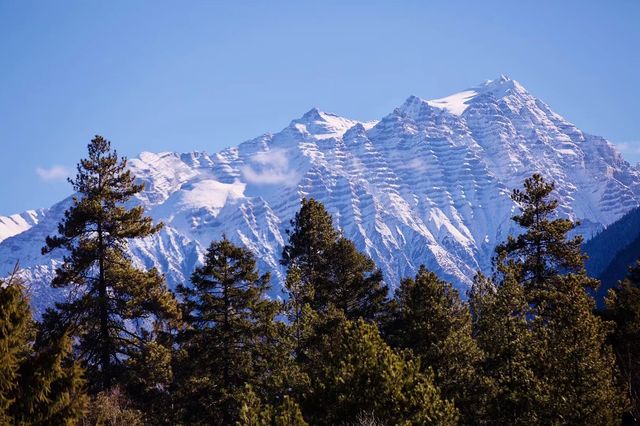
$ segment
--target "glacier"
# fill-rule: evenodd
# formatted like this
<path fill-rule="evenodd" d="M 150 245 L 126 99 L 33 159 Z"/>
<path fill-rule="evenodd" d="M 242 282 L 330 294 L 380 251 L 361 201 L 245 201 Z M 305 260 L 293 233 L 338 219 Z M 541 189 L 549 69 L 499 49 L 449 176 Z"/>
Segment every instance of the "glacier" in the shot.
<path fill-rule="evenodd" d="M 280 297 L 284 275 L 279 261 L 287 230 L 303 196 L 323 201 L 341 232 L 376 261 L 391 289 L 423 264 L 464 291 L 469 286 L 477 270 L 490 272 L 494 247 L 517 230 L 510 219 L 519 209 L 508 195 L 535 171 L 556 182 L 559 214 L 581 222 L 578 232 L 588 238 L 640 204 L 640 169 L 627 163 L 608 140 L 583 132 L 530 93 L 515 80 L 502 76 L 456 94 L 429 101 L 412 95 L 400 106 L 379 120 L 363 123 L 313 108 L 279 132 L 264 135 L 213 154 L 201 151 L 186 153 L 143 153 L 128 162 L 131 170 L 146 189 L 135 198 L 155 220 L 166 224 L 156 236 L 130 243 L 131 257 L 139 267 L 156 267 L 165 274 L 170 287 L 187 281 L 211 241 L 224 235 L 254 251 L 260 270 L 273 272 L 271 297 Z M 42 309 L 61 295 L 47 286 L 63 253 L 57 251 L 45 257 L 40 254 L 46 235 L 54 234 L 65 209 L 71 204 L 71 197 L 33 215 L 10 216 L 21 224 L 14 226 L 5 218 L 0 218 L 0 276 L 8 274 L 19 260 L 36 309 Z"/>

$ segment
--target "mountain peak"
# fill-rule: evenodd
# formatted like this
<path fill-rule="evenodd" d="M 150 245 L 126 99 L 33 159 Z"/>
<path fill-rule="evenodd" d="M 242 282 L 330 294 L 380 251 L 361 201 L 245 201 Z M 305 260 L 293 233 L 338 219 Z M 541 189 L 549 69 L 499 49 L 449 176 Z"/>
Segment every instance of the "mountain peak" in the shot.
<path fill-rule="evenodd" d="M 335 114 L 331 113 L 322 111 L 317 108 L 318 107 L 313 107 L 305 113 L 299 118 L 292 121 L 293 124 L 304 124 L 306 125 L 319 122 L 323 123 L 327 123 L 333 120 L 343 118 Z"/>
<path fill-rule="evenodd" d="M 348 129 L 359 123 L 358 121 L 345 118 L 335 114 L 321 111 L 315 107 L 308 111 L 301 117 L 292 121 L 289 127 L 294 127 L 300 131 L 308 133 L 320 138 L 324 138 L 343 135 Z"/>
<path fill-rule="evenodd" d="M 461 116 L 473 100 L 479 95 L 488 94 L 496 98 L 502 98 L 509 95 L 527 95 L 528 93 L 520 83 L 512 79 L 506 75 L 502 74 L 497 78 L 492 80 L 488 80 L 478 86 L 441 98 L 425 101 L 415 96 L 410 96 L 403 105 L 402 109 L 415 108 L 422 104 L 427 104 L 431 107 L 444 110 L 454 115 Z"/>
<path fill-rule="evenodd" d="M 415 95 L 410 95 L 401 106 L 395 110 L 403 115 L 411 117 L 418 117 L 425 114 L 428 114 L 432 107 L 429 102 Z"/>
<path fill-rule="evenodd" d="M 524 94 L 528 93 L 524 87 L 517 81 L 505 75 L 500 75 L 498 78 L 486 81 L 482 84 L 475 88 L 476 91 L 484 93 L 489 92 L 493 93 L 497 97 L 502 97 L 510 93 Z"/>
<path fill-rule="evenodd" d="M 582 223 L 579 233 L 588 237 L 640 204 L 640 171 L 622 160 L 606 139 L 588 135 L 540 105 L 514 80 L 504 75 L 495 79 L 444 98 L 428 101 L 413 95 L 372 130 L 374 122 L 362 123 L 312 108 L 281 131 L 208 155 L 143 153 L 128 164 L 133 173 L 146 187 L 136 198 L 154 220 L 166 224 L 157 236 L 130 244 L 129 253 L 141 265 L 160 269 L 170 286 L 186 282 L 211 241 L 225 235 L 255 253 L 259 270 L 274 273 L 273 298 L 279 295 L 286 276 L 278 260 L 287 239 L 287 229 L 304 197 L 320 200 L 333 216 L 335 225 L 378 264 L 391 288 L 422 264 L 464 291 L 478 269 L 490 273 L 495 246 L 517 230 L 510 218 L 517 207 L 505 189 L 521 187 L 523 177 L 539 171 L 556 183 L 560 214 Z M 19 258 L 37 312 L 43 312 L 58 295 L 49 285 L 64 252 L 42 256 L 40 249 L 44 236 L 54 234 L 70 200 L 66 199 L 45 212 L 41 219 L 32 214 L 0 219 L 0 236 L 12 236 L 0 242 L 0 277 L 10 273 Z"/>
<path fill-rule="evenodd" d="M 302 116 L 299 120 L 312 121 L 324 121 L 323 113 L 316 107 L 313 107 Z"/>

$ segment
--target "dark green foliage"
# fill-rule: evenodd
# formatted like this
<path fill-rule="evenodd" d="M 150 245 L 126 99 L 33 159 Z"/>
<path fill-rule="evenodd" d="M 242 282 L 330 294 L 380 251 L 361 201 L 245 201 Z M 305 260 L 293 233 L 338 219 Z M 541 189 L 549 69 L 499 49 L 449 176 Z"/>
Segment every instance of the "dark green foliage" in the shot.
<path fill-rule="evenodd" d="M 220 241 L 212 243 L 206 254 L 204 265 L 196 269 L 192 277 L 192 287 L 179 286 L 179 291 L 185 299 L 182 306 L 187 327 L 180 335 L 184 356 L 178 362 L 183 365 L 180 401 L 182 417 L 186 422 L 200 422 L 208 424 L 232 424 L 238 420 L 241 407 L 240 398 L 246 384 L 252 385 L 260 400 L 267 403 L 278 396 L 279 389 L 285 389 L 287 381 L 295 378 L 288 376 L 287 363 L 289 356 L 284 325 L 274 320 L 281 309 L 281 304 L 265 298 L 269 283 L 269 274 L 259 276 L 252 252 L 236 246 L 225 238 Z"/>
<path fill-rule="evenodd" d="M 504 425 L 535 424 L 540 423 L 540 417 L 536 410 L 540 388 L 539 381 L 533 369 L 533 338 L 527 320 L 529 309 L 523 286 L 515 280 L 518 275 L 511 264 L 503 276 L 503 281 L 498 285 L 481 274 L 477 275 L 469 295 L 469 301 L 472 314 L 475 340 L 485 355 L 481 369 L 483 377 L 482 381 L 484 404 L 476 419 L 476 423 Z"/>
<path fill-rule="evenodd" d="M 515 279 L 519 274 L 512 270 L 518 266 L 511 264 L 498 285 L 483 277 L 478 277 L 470 295 L 470 301 L 474 316 L 474 326 L 477 342 L 486 354 L 484 365 L 486 404 L 482 414 L 482 421 L 489 424 L 614 424 L 619 417 L 624 400 L 616 388 L 614 362 L 611 350 L 605 343 L 607 324 L 593 314 L 594 303 L 585 290 L 584 274 L 572 274 L 551 278 L 554 282 L 543 302 L 535 304 L 528 303 L 526 289 Z"/>
<path fill-rule="evenodd" d="M 16 395 L 16 403 L 12 409 L 14 420 L 17 424 L 46 425 L 74 425 L 84 416 L 88 400 L 85 392 L 85 382 L 82 370 L 78 362 L 73 359 L 71 339 L 65 334 L 53 340 L 43 337 L 39 338 L 34 345 L 32 354 L 19 370 L 19 391 Z"/>
<path fill-rule="evenodd" d="M 122 383 L 126 388 L 103 392 L 103 396 L 112 396 L 128 403 L 125 415 L 132 415 L 141 412 L 141 419 L 148 423 L 157 425 L 170 422 L 173 413 L 167 411 L 167 406 L 171 405 L 174 380 L 172 343 L 172 339 L 167 339 L 168 333 L 160 332 L 158 337 L 143 335 L 144 342 L 140 349 L 131 354 L 126 363 L 126 373 L 123 378 Z"/>
<path fill-rule="evenodd" d="M 382 273 L 370 258 L 357 250 L 353 242 L 343 237 L 333 228 L 331 217 L 322 204 L 312 199 L 303 199 L 300 210 L 292 222 L 293 229 L 289 232 L 289 243 L 283 250 L 282 264 L 288 267 L 289 274 L 295 273 L 296 288 L 290 288 L 289 297 L 299 299 L 295 303 L 299 308 L 307 304 L 317 312 L 326 312 L 332 307 L 342 310 L 348 319 L 363 318 L 369 320 L 377 319 L 384 310 L 388 289 L 384 284 Z"/>
<path fill-rule="evenodd" d="M 22 286 L 13 279 L 6 282 L 0 281 L 0 424 L 11 424 L 10 408 L 16 401 L 18 382 L 18 371 L 20 367 L 29 357 L 31 348 L 31 343 L 35 331 L 30 309 L 27 298 L 24 296 Z"/>
<path fill-rule="evenodd" d="M 566 236 L 577 224 L 567 219 L 554 217 L 558 202 L 554 199 L 548 198 L 555 187 L 554 183 L 548 183 L 540 174 L 535 174 L 524 181 L 524 190 L 515 189 L 512 194 L 512 199 L 521 206 L 521 213 L 511 218 L 525 230 L 518 237 L 509 236 L 506 242 L 496 248 L 500 263 L 506 260 L 516 260 L 521 266 L 520 271 L 523 275 L 522 280 L 535 289 L 547 279 L 561 272 L 581 270 L 584 266 L 584 256 L 580 250 L 583 237 L 577 236 L 569 240 Z"/>
<path fill-rule="evenodd" d="M 432 369 L 435 374 L 435 382 L 441 390 L 444 398 L 454 401 L 461 413 L 464 422 L 470 422 L 478 409 L 479 387 L 477 369 L 482 359 L 482 354 L 472 337 L 471 317 L 467 305 L 461 301 L 458 293 L 452 285 L 437 278 L 435 274 L 428 271 L 422 266 L 414 279 L 404 279 L 395 295 L 395 308 L 386 327 L 386 335 L 392 346 L 411 350 L 420 360 L 423 370 Z"/>
<path fill-rule="evenodd" d="M 323 335 L 322 343 L 310 357 L 309 368 L 312 377 L 310 393 L 304 402 L 304 415 L 313 424 L 351 424 L 361 413 L 370 413 L 384 424 L 409 425 L 418 424 L 451 425 L 456 423 L 457 414 L 453 404 L 442 399 L 430 373 L 421 373 L 418 361 L 411 359 L 407 353 L 395 353 L 381 338 L 376 327 L 361 320 L 355 322 L 343 320 L 333 335 Z"/>
<path fill-rule="evenodd" d="M 583 274 L 570 274 L 553 278 L 550 291 L 545 300 L 536 307 L 532 321 L 534 368 L 542 383 L 544 400 L 540 411 L 544 419 L 556 419 L 565 424 L 583 424 L 604 425 L 613 424 L 619 419 L 625 402 L 615 383 L 616 374 L 615 361 L 611 347 L 604 343 L 610 326 L 593 313 L 595 306 L 593 299 L 585 292 L 585 287 L 590 286 L 590 279 Z"/>
<path fill-rule="evenodd" d="M 329 251 L 329 257 L 331 261 L 327 270 L 329 278 L 327 285 L 316 285 L 314 289 L 315 295 L 315 306 L 325 308 L 332 305 L 344 312 L 347 319 L 354 320 L 361 318 L 368 320 L 377 319 L 385 309 L 386 300 L 388 292 L 387 286 L 383 284 L 383 274 L 369 257 L 359 252 L 352 241 L 345 238 L 339 238 L 332 246 Z"/>
<path fill-rule="evenodd" d="M 22 285 L 14 275 L 8 282 L 0 282 L 0 424 L 60 425 L 75 424 L 83 415 L 87 400 L 85 395 L 83 374 L 79 364 L 70 358 L 71 348 L 70 339 L 64 334 L 55 339 L 47 339 L 41 335 L 36 337 L 36 328 L 31 316 L 29 304 Z"/>
<path fill-rule="evenodd" d="M 303 356 L 303 351 L 315 334 L 314 325 L 317 319 L 318 313 L 311 308 L 309 301 L 313 299 L 313 287 L 304 283 L 302 279 L 301 270 L 294 265 L 289 268 L 285 284 L 285 292 L 288 297 L 284 305 L 285 312 L 289 323 L 289 334 L 291 339 L 294 352 L 299 356 Z"/>
<path fill-rule="evenodd" d="M 510 237 L 506 243 L 498 247 L 498 275 L 502 280 L 499 285 L 506 288 L 497 290 L 494 297 L 485 285 L 475 289 L 474 311 L 477 334 L 489 362 L 496 360 L 507 366 L 486 367 L 488 379 L 496 386 L 493 390 L 497 395 L 508 395 L 512 413 L 507 414 L 496 404 L 487 411 L 498 419 L 489 418 L 491 422 L 523 423 L 532 419 L 539 423 L 594 424 L 612 424 L 619 416 L 624 401 L 615 388 L 615 366 L 610 348 L 606 345 L 607 325 L 592 312 L 595 306 L 586 289 L 597 288 L 597 282 L 587 277 L 584 271 L 584 257 L 580 251 L 580 238 L 567 239 L 567 235 L 576 225 L 567 219 L 552 219 L 558 202 L 549 198 L 553 187 L 538 174 L 525 181 L 524 193 L 516 189 L 511 197 L 520 204 L 522 213 L 513 218 L 525 231 L 516 238 Z M 479 338 L 484 334 L 488 340 L 486 316 L 492 317 L 491 321 L 508 325 L 503 331 L 488 325 L 489 332 L 497 335 L 506 332 L 512 342 L 513 353 L 504 354 L 504 347 Z M 495 373 L 506 368 L 509 375 L 515 363 L 516 381 L 501 380 Z M 501 290 L 507 306 L 494 303 Z M 522 357 L 521 342 L 527 342 L 528 356 Z M 529 388 L 521 382 L 530 376 Z M 522 286 L 522 294 L 516 287 L 516 282 Z"/>
<path fill-rule="evenodd" d="M 282 263 L 287 266 L 286 297 L 285 309 L 288 318 L 292 354 L 301 373 L 297 378 L 294 395 L 301 400 L 306 399 L 311 391 L 309 385 L 317 380 L 312 361 L 327 349 L 324 339 L 336 334 L 345 321 L 360 319 L 380 322 L 386 311 L 388 287 L 384 285 L 382 273 L 370 258 L 357 250 L 353 242 L 343 237 L 333 228 L 331 217 L 322 204 L 312 199 L 304 199 L 300 209 L 292 223 L 289 244 L 284 248 Z"/>
<path fill-rule="evenodd" d="M 276 407 L 263 403 L 253 390 L 251 386 L 247 385 L 240 398 L 241 405 L 239 419 L 235 424 L 239 426 L 306 426 L 307 424 L 302 415 L 300 408 L 296 402 L 287 395 L 284 396 L 282 402 Z"/>
<path fill-rule="evenodd" d="M 627 277 L 609 292 L 604 313 L 605 318 L 613 321 L 616 326 L 610 337 L 622 378 L 623 388 L 631 403 L 628 414 L 636 423 L 640 423 L 640 261 L 637 261 L 634 267 L 630 269 Z"/>
<path fill-rule="evenodd" d="M 317 286 L 326 288 L 328 280 L 328 266 L 331 260 L 329 254 L 331 249 L 339 237 L 339 233 L 334 229 L 331 216 L 325 209 L 323 204 L 313 199 L 304 198 L 301 203 L 301 207 L 291 222 L 292 229 L 288 230 L 289 242 L 283 249 L 281 263 L 289 269 L 294 267 L 298 269 L 300 282 L 308 290 L 300 293 L 301 304 L 309 303 L 314 309 L 318 308 L 315 302 L 315 293 L 312 289 Z"/>
<path fill-rule="evenodd" d="M 52 286 L 69 288 L 69 300 L 56 304 L 56 309 L 47 313 L 45 324 L 54 335 L 61 327 L 77 338 L 75 349 L 86 366 L 91 388 L 95 391 L 109 389 L 118 378 L 121 382 L 131 366 L 127 360 L 146 350 L 152 323 L 156 321 L 156 330 L 161 320 L 178 318 L 176 302 L 166 288 L 163 277 L 155 270 L 143 271 L 134 268 L 126 255 L 127 239 L 147 237 L 157 232 L 161 225 L 153 225 L 151 219 L 144 216 L 143 207 L 126 208 L 125 204 L 143 188 L 134 182 L 134 178 L 126 168 L 126 159 L 120 159 L 105 138 L 96 136 L 88 146 L 89 157 L 80 161 L 76 178 L 70 181 L 77 194 L 59 226 L 59 236 L 48 237 L 43 253 L 61 248 L 67 251 L 62 265 L 58 267 Z M 130 321 L 142 325 L 137 329 L 131 328 Z"/>
<path fill-rule="evenodd" d="M 525 181 L 525 190 L 512 192 L 522 211 L 512 219 L 525 229 L 497 248 L 496 273 L 490 278 L 478 274 L 465 305 L 454 287 L 422 267 L 414 278 L 403 280 L 392 301 L 387 302 L 387 288 L 375 263 L 333 228 L 331 217 L 320 202 L 305 199 L 294 220 L 282 261 L 287 268 L 286 303 L 268 299 L 269 275 L 259 275 L 253 254 L 224 238 L 210 245 L 203 265 L 194 270 L 190 286 L 178 286 L 182 301 L 179 307 L 158 272 L 135 270 L 126 255 L 128 239 L 149 236 L 158 230 L 139 208 L 124 206 L 140 189 L 107 141 L 97 136 L 89 146 L 89 158 L 81 161 L 73 185 L 78 195 L 59 227 L 59 236 L 48 238 L 44 253 L 61 247 L 69 251 L 51 284 L 71 290 L 69 299 L 46 312 L 38 331 L 19 282 L 0 283 L 0 424 L 183 424 L 232 425 L 380 424 L 415 425 L 492 424 L 500 425 L 573 424 L 616 425 L 626 403 L 614 365 L 617 360 L 630 405 L 629 416 L 638 416 L 640 324 L 640 263 L 608 297 L 604 320 L 594 314 L 594 303 L 587 290 L 598 285 L 585 274 L 579 239 L 566 237 L 575 226 L 570 220 L 554 218 L 557 202 L 549 198 L 554 187 L 537 174 Z M 81 363 L 87 366 L 93 397 L 88 404 Z M 284 313 L 288 324 L 277 318 Z"/>

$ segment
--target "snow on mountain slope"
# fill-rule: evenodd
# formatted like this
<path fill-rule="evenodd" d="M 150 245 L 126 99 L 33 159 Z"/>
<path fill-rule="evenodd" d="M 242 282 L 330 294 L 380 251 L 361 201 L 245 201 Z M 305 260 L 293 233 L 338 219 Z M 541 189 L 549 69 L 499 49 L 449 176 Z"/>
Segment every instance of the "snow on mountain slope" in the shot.
<path fill-rule="evenodd" d="M 392 287 L 422 264 L 465 289 L 478 269 L 489 271 L 494 247 L 514 230 L 510 218 L 517 209 L 508 193 L 534 172 L 540 172 L 557 183 L 561 214 L 582 221 L 580 231 L 588 236 L 640 204 L 640 171 L 623 160 L 611 144 L 603 138 L 584 133 L 527 92 L 519 83 L 504 76 L 448 97 L 427 102 L 414 96 L 379 121 L 363 123 L 312 109 L 278 133 L 264 135 L 217 153 L 144 153 L 129 162 L 133 172 L 147 187 L 135 202 L 142 203 L 153 218 L 165 222 L 165 228 L 157 236 L 130 244 L 132 255 L 140 265 L 155 266 L 165 272 L 171 285 L 186 281 L 209 243 L 224 234 L 254 251 L 263 270 L 273 270 L 274 296 L 279 295 L 283 276 L 279 260 L 287 229 L 302 197 L 313 197 L 324 202 L 339 228 L 378 263 Z M 56 295 L 45 286 L 61 253 L 45 258 L 39 254 L 45 235 L 55 233 L 57 223 L 71 200 L 67 199 L 51 208 L 43 220 L 26 231 L 0 243 L 0 274 L 5 274 L 19 257 L 32 288 L 36 305 L 45 306 Z"/>
<path fill-rule="evenodd" d="M 9 216 L 0 216 L 0 242 L 8 238 L 21 233 L 36 225 L 46 213 L 46 209 L 41 209 L 37 210 L 29 210 L 20 214 L 16 214 Z"/>

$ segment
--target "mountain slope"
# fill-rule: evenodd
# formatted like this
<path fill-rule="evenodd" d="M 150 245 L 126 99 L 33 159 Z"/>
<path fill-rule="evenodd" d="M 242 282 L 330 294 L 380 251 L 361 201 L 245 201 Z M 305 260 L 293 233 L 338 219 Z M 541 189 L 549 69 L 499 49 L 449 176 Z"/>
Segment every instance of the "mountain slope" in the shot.
<path fill-rule="evenodd" d="M 9 216 L 0 216 L 0 242 L 8 238 L 21 233 L 27 230 L 38 223 L 43 218 L 46 213 L 46 209 L 41 209 L 37 210 L 29 210 L 20 214 L 16 214 Z"/>
<path fill-rule="evenodd" d="M 586 264 L 588 274 L 601 280 L 601 285 L 596 295 L 598 303 L 601 305 L 608 290 L 627 275 L 629 267 L 635 263 L 640 257 L 640 208 L 635 208 L 584 244 L 583 248 L 588 257 Z"/>
<path fill-rule="evenodd" d="M 598 277 L 601 281 L 601 286 L 598 290 L 598 301 L 605 297 L 609 289 L 615 286 L 618 282 L 626 277 L 629 272 L 629 268 L 635 264 L 640 258 L 640 235 L 633 240 L 633 241 L 616 252 L 616 256 L 614 258 Z"/>
<path fill-rule="evenodd" d="M 625 215 L 589 240 L 583 246 L 583 250 L 589 257 L 586 263 L 587 271 L 591 276 L 600 277 L 603 272 L 611 263 L 615 259 L 618 252 L 622 249 L 631 244 L 640 237 L 640 208 L 636 208 L 631 210 Z"/>
<path fill-rule="evenodd" d="M 379 121 L 363 123 L 312 109 L 278 133 L 264 135 L 217 153 L 144 153 L 129 162 L 133 173 L 147 186 L 136 202 L 142 203 L 154 219 L 164 221 L 167 225 L 158 236 L 131 244 L 131 251 L 139 265 L 156 266 L 166 273 L 171 285 L 186 281 L 209 242 L 223 234 L 255 251 L 262 269 L 274 270 L 274 296 L 278 295 L 284 275 L 278 263 L 287 228 L 303 196 L 322 200 L 344 234 L 371 256 L 383 270 L 387 281 L 393 288 L 402 277 L 414 274 L 421 263 L 463 288 L 469 285 L 476 270 L 489 270 L 494 247 L 514 230 L 510 218 L 517 209 L 508 193 L 534 171 L 556 181 L 561 214 L 583 222 L 579 231 L 589 237 L 640 203 L 640 170 L 627 164 L 606 139 L 584 133 L 527 92 L 519 83 L 504 76 L 444 99 L 426 101 L 414 96 Z M 60 254 L 44 259 L 39 252 L 46 235 L 56 232 L 55 225 L 71 200 L 67 199 L 52 207 L 42 221 L 26 231 L 0 243 L 0 274 L 7 272 L 14 259 L 19 258 L 38 304 L 46 304 L 55 296 L 45 285 Z"/>

